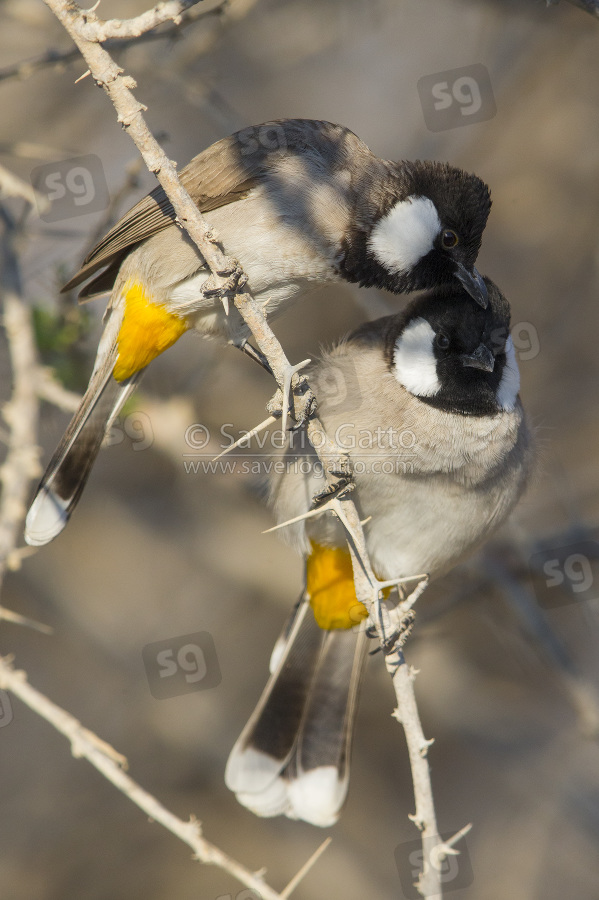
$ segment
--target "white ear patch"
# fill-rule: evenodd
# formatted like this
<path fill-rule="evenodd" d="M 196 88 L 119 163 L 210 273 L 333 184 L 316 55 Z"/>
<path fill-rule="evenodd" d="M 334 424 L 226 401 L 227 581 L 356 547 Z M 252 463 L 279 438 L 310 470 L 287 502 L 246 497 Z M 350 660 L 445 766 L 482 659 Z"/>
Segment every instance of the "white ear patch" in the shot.
<path fill-rule="evenodd" d="M 441 388 L 436 369 L 436 360 L 433 350 L 433 344 L 435 333 L 429 323 L 424 318 L 420 317 L 411 321 L 396 341 L 394 355 L 394 374 L 397 381 L 401 384 L 413 395 L 422 397 L 435 395 Z"/>
<path fill-rule="evenodd" d="M 435 206 L 428 197 L 414 197 L 396 203 L 387 214 L 374 226 L 368 242 L 369 248 L 380 263 L 391 273 L 407 272 L 432 250 L 434 241 L 441 228 L 441 224 Z"/>
<path fill-rule="evenodd" d="M 512 338 L 508 336 L 505 349 L 506 359 L 500 383 L 497 392 L 497 402 L 500 407 L 506 411 L 510 411 L 514 409 L 520 386 L 520 376 L 513 343 Z"/>

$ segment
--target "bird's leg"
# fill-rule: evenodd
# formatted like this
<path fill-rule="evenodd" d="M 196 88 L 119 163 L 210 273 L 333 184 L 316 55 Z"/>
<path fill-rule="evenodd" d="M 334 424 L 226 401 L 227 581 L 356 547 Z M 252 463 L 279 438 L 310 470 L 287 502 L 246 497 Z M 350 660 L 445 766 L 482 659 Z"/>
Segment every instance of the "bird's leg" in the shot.
<path fill-rule="evenodd" d="M 258 363 L 261 367 L 271 375 L 274 375 L 268 361 L 262 352 L 249 343 L 247 339 L 243 339 L 232 344 L 239 349 L 251 359 Z"/>

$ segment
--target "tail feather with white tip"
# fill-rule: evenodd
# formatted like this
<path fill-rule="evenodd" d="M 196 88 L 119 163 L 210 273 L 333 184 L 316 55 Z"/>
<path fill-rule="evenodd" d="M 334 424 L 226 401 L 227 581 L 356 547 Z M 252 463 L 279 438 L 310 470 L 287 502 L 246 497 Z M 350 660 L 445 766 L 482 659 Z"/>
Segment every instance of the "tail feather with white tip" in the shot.
<path fill-rule="evenodd" d="M 224 780 L 242 804 L 260 816 L 285 815 L 327 828 L 336 822 L 348 790 L 351 740 L 361 673 L 363 668 L 367 639 L 363 629 L 358 632 L 345 630 L 324 631 L 317 626 L 308 599 L 304 597 L 295 612 L 291 627 L 287 626 L 273 653 L 274 670 L 255 710 L 231 752 Z"/>
<path fill-rule="evenodd" d="M 135 387 L 141 372 L 121 382 L 116 381 L 112 374 L 114 362 L 112 353 L 95 372 L 79 408 L 73 417 L 62 440 L 46 469 L 26 518 L 25 539 L 28 544 L 38 546 L 46 544 L 58 535 L 66 525 L 84 488 L 105 436 L 112 422 Z"/>

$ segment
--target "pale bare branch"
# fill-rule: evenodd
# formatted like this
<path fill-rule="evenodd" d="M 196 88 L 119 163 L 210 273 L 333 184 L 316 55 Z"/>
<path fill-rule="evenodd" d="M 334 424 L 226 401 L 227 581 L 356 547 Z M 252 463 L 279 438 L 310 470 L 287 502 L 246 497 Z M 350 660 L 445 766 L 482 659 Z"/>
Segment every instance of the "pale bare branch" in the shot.
<path fill-rule="evenodd" d="M 24 303 L 21 294 L 20 276 L 14 244 L 15 238 L 14 224 L 7 211 L 1 210 L 0 214 L 4 225 L 4 234 L 0 251 L 3 274 L 3 323 L 8 341 L 13 378 L 13 386 L 11 398 L 2 409 L 2 416 L 9 430 L 7 455 L 0 469 L 0 588 L 20 535 L 31 480 L 40 473 L 37 440 L 39 405 L 36 386 L 37 358 L 30 312 Z"/>
<path fill-rule="evenodd" d="M 200 823 L 192 816 L 187 823 L 166 809 L 153 795 L 147 792 L 124 771 L 127 764 L 124 757 L 91 732 L 83 727 L 79 721 L 29 684 L 25 672 L 14 669 L 10 660 L 0 657 L 0 689 L 8 691 L 18 697 L 31 709 L 48 722 L 70 741 L 73 756 L 87 760 L 124 794 L 145 812 L 150 819 L 159 823 L 194 850 L 194 857 L 199 861 L 219 867 L 236 877 L 240 882 L 258 893 L 262 900 L 282 900 L 283 895 L 276 892 L 262 879 L 208 841 L 202 836 Z"/>
<path fill-rule="evenodd" d="M 236 13 L 229 8 L 230 0 L 223 0 L 207 9 L 190 7 L 179 15 L 177 21 L 155 30 L 146 31 L 136 37 L 127 37 L 123 34 L 115 36 L 105 42 L 106 49 L 110 52 L 121 52 L 134 45 L 159 40 L 167 40 L 181 34 L 185 28 L 203 19 L 218 17 L 223 18 L 226 11 L 229 18 L 234 19 Z M 12 80 L 25 80 L 35 74 L 48 68 L 61 68 L 81 58 L 78 47 L 70 47 L 64 50 L 50 49 L 39 56 L 18 63 L 0 70 L 0 82 Z"/>
<path fill-rule="evenodd" d="M 104 42 L 110 39 L 127 39 L 136 38 L 168 21 L 173 21 L 176 25 L 180 24 L 182 15 L 189 8 L 196 5 L 201 0 L 167 0 L 167 2 L 161 2 L 151 9 L 133 18 L 127 19 L 121 19 L 101 20 L 93 10 L 82 10 L 81 14 L 82 20 L 79 27 L 79 32 L 87 41 Z"/>
<path fill-rule="evenodd" d="M 51 369 L 44 367 L 37 367 L 36 389 L 39 398 L 49 403 L 66 412 L 75 412 L 79 407 L 81 400 L 81 396 L 75 392 L 67 389 L 57 381 L 53 374 Z"/>
<path fill-rule="evenodd" d="M 38 209 L 43 212 L 49 208 L 49 202 L 47 198 L 33 189 L 31 185 L 24 181 L 0 164 L 0 196 L 11 197 L 15 197 L 23 199 L 29 204 L 33 206 L 37 205 Z"/>

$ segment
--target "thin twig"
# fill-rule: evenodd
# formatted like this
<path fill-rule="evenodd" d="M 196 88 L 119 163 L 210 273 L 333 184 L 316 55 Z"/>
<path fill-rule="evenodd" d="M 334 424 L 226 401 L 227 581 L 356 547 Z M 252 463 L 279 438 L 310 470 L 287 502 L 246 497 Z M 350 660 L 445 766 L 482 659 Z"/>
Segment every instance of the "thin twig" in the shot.
<path fill-rule="evenodd" d="M 198 861 L 219 867 L 236 877 L 240 882 L 258 893 L 262 900 L 282 900 L 283 895 L 279 894 L 261 878 L 202 837 L 200 822 L 192 817 L 187 823 L 169 811 L 153 796 L 146 791 L 125 772 L 126 759 L 94 734 L 83 727 L 79 721 L 30 685 L 24 672 L 15 670 L 9 659 L 0 657 L 0 688 L 11 692 L 70 741 L 73 757 L 86 759 L 123 793 L 147 814 L 150 819 L 159 823 L 194 850 L 194 856 Z"/>
<path fill-rule="evenodd" d="M 92 9 L 80 12 L 81 19 L 78 30 L 82 37 L 90 41 L 99 42 L 104 42 L 111 38 L 124 39 L 138 38 L 143 34 L 152 30 L 167 21 L 173 21 L 179 26 L 182 14 L 191 7 L 196 5 L 201 0 L 169 0 L 159 3 L 153 8 L 133 18 L 127 19 L 121 19 L 101 20 Z"/>
<path fill-rule="evenodd" d="M 125 178 L 120 186 L 111 193 L 109 204 L 93 232 L 88 238 L 84 255 L 87 256 L 95 246 L 115 223 L 118 216 L 118 211 L 130 193 L 139 188 L 140 174 L 144 168 L 142 159 L 138 157 L 126 166 Z"/>
<path fill-rule="evenodd" d="M 95 7 L 90 11 L 81 10 L 87 17 L 87 39 L 108 44 L 107 49 L 116 48 L 132 42 L 136 44 L 156 38 L 177 36 L 183 28 L 200 20 L 215 15 L 234 21 L 246 15 L 258 0 L 220 0 L 211 6 L 204 0 L 182 0 L 178 4 L 181 9 L 177 13 L 177 3 L 171 0 L 157 4 L 154 8 L 128 20 L 101 20 L 95 16 Z M 168 26 L 156 31 L 162 25 Z M 202 8 L 196 7 L 201 2 Z M 93 13 L 93 19 L 88 13 Z M 173 25 L 167 25 L 172 20 Z"/>
<path fill-rule="evenodd" d="M 3 323 L 8 341 L 13 378 L 12 396 L 1 412 L 9 431 L 7 455 L 0 469 L 0 588 L 16 546 L 26 509 L 26 502 L 31 480 L 39 474 L 39 455 L 37 445 L 37 432 L 39 405 L 36 387 L 37 358 L 30 312 L 22 300 L 20 275 L 15 248 L 15 226 L 7 210 L 0 209 L 4 230 L 1 251 L 4 289 L 3 294 Z"/>
<path fill-rule="evenodd" d="M 30 159 L 48 161 L 54 161 L 61 158 L 67 158 L 76 154 L 77 151 L 73 149 L 59 148 L 33 142 L 16 140 L 18 141 L 10 141 L 0 142 L 0 154 L 23 159 Z"/>
<path fill-rule="evenodd" d="M 120 53 L 134 45 L 177 37 L 182 34 L 185 28 L 201 20 L 210 17 L 223 17 L 228 5 L 229 0 L 223 0 L 218 5 L 208 9 L 190 8 L 179 17 L 179 22 L 129 38 L 115 36 L 105 42 L 105 49 L 110 52 Z M 77 47 L 70 47 L 64 50 L 50 49 L 39 56 L 29 60 L 25 60 L 0 70 L 0 82 L 12 80 L 25 80 L 38 72 L 51 68 L 62 68 L 70 63 L 80 59 L 81 54 Z"/>
<path fill-rule="evenodd" d="M 46 212 L 50 205 L 48 199 L 33 189 L 31 185 L 21 179 L 5 167 L 0 164 L 0 196 L 13 197 L 17 197 L 23 199 L 29 204 L 33 206 L 37 204 L 39 211 Z"/>
<path fill-rule="evenodd" d="M 37 367 L 37 376 L 35 380 L 37 393 L 39 398 L 55 406 L 63 411 L 72 413 L 77 410 L 81 402 L 81 395 L 73 391 L 67 389 L 57 381 L 50 369 L 45 367 Z"/>
<path fill-rule="evenodd" d="M 415 803 L 415 815 L 410 817 L 421 831 L 425 864 L 418 886 L 424 898 L 442 898 L 442 887 L 439 871 L 426 863 L 434 840 L 439 840 L 428 757 L 428 747 L 434 742 L 425 738 L 420 720 L 413 685 L 416 672 L 408 667 L 398 638 L 397 647 L 385 655 L 386 667 L 392 679 L 397 705 L 394 716 L 404 729 L 411 766 Z M 371 566 L 357 509 L 351 499 L 347 497 L 339 501 L 343 506 L 353 537 L 349 544 L 352 559 L 357 598 L 369 608 L 372 604 L 373 592 L 376 588 L 377 580 Z M 385 638 L 381 633 L 378 619 L 375 615 L 374 619 L 381 644 Z"/>
<path fill-rule="evenodd" d="M 65 51 L 59 51 L 52 49 L 47 50 L 45 53 L 31 60 L 26 60 L 0 70 L 0 82 L 12 80 L 24 80 L 36 72 L 52 66 L 58 67 L 80 58 L 80 54 L 77 48 L 70 48 Z"/>
<path fill-rule="evenodd" d="M 386 665 L 392 677 L 397 700 L 397 707 L 393 714 L 397 721 L 401 723 L 405 732 L 412 774 L 416 807 L 414 815 L 409 817 L 420 830 L 425 850 L 423 870 L 418 881 L 419 890 L 425 898 L 442 896 L 442 888 L 439 869 L 430 865 L 431 846 L 435 840 L 441 843 L 438 833 L 428 760 L 428 750 L 434 741 L 425 738 L 420 721 L 413 687 L 416 671 L 407 665 L 402 651 L 398 650 L 395 654 L 386 656 Z"/>

